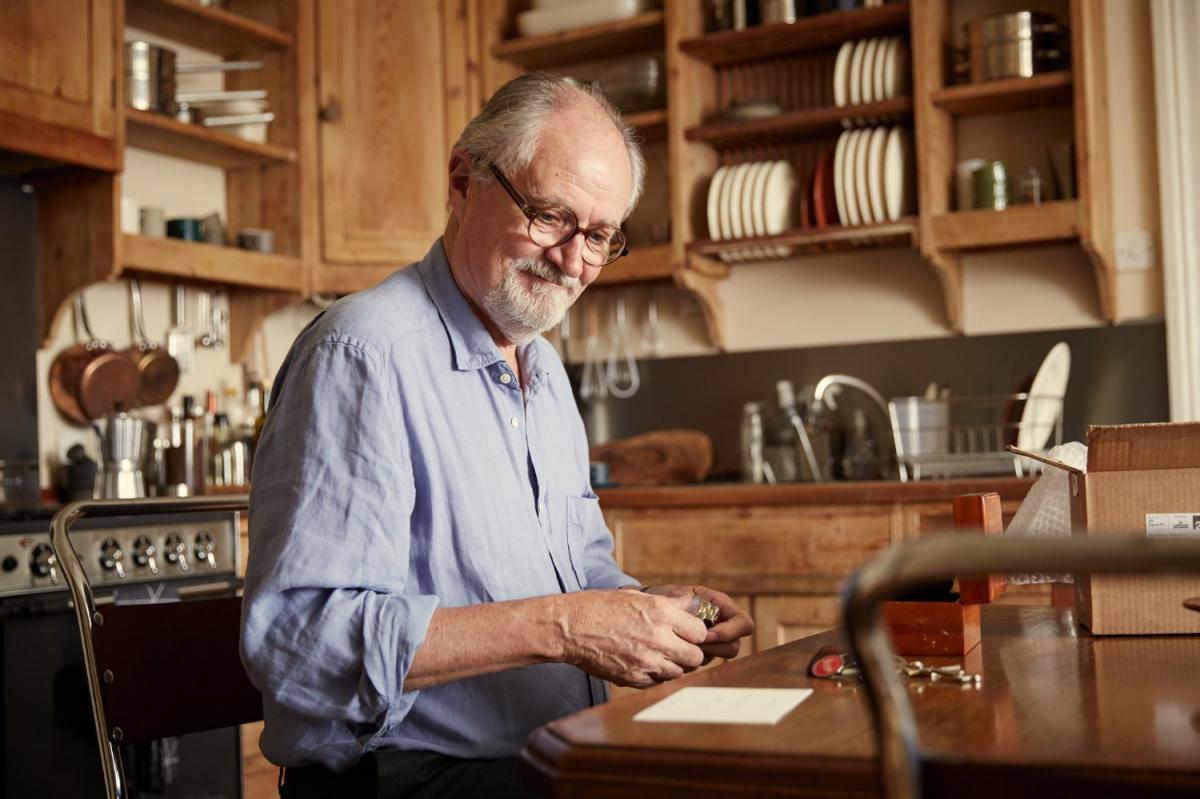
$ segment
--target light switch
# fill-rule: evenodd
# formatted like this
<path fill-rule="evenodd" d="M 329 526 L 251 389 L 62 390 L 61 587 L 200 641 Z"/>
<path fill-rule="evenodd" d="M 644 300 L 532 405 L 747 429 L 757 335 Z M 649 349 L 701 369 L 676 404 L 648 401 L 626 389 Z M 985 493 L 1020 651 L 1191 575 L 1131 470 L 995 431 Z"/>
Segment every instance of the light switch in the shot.
<path fill-rule="evenodd" d="M 1152 232 L 1147 230 L 1119 231 L 1115 237 L 1115 267 L 1117 271 L 1140 271 L 1152 269 L 1156 260 L 1155 244 Z"/>

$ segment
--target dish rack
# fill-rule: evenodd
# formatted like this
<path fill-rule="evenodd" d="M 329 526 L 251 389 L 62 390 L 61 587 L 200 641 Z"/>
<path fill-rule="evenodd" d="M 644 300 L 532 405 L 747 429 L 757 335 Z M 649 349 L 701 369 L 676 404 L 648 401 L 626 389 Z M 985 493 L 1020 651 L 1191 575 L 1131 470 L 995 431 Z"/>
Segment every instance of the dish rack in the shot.
<path fill-rule="evenodd" d="M 1021 456 L 1005 451 L 1009 443 L 1040 454 L 1062 442 L 1062 396 L 1016 394 L 931 400 L 914 397 L 894 399 L 887 403 L 901 481 L 1010 474 L 1015 477 L 1031 476 L 1041 472 L 1041 465 Z"/>

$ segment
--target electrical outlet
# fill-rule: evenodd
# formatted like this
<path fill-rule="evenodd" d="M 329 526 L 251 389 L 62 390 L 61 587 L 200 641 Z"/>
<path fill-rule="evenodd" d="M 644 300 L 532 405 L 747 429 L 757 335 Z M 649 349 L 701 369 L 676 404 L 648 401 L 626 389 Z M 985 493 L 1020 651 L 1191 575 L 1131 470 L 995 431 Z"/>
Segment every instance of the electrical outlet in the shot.
<path fill-rule="evenodd" d="M 1119 271 L 1137 271 L 1148 270 L 1152 268 L 1156 260 L 1155 245 L 1152 233 L 1147 230 L 1118 231 L 1115 238 L 1115 268 Z"/>

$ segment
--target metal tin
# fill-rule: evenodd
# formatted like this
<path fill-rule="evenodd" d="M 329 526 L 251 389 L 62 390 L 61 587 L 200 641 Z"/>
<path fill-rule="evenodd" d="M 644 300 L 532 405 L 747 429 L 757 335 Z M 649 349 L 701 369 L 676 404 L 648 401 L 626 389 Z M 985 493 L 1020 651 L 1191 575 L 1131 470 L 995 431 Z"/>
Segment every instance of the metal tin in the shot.
<path fill-rule="evenodd" d="M 1031 11 L 1020 11 L 1012 13 L 996 14 L 971 20 L 965 25 L 967 46 L 969 80 L 976 81 L 1010 77 L 1026 77 L 1060 68 L 1065 60 L 1065 28 L 1050 14 Z"/>
<path fill-rule="evenodd" d="M 794 23 L 803 13 L 803 0 L 760 0 L 761 24 L 782 23 Z"/>
<path fill-rule="evenodd" d="M 172 50 L 143 41 L 130 41 L 125 44 L 125 63 L 126 101 L 128 106 L 135 109 L 170 114 L 176 114 L 175 93 L 176 89 L 175 70 L 176 53 Z"/>
<path fill-rule="evenodd" d="M 991 161 L 973 173 L 974 200 L 976 208 L 983 209 L 1003 210 L 1008 207 L 1009 199 L 1007 168 L 1003 161 Z"/>

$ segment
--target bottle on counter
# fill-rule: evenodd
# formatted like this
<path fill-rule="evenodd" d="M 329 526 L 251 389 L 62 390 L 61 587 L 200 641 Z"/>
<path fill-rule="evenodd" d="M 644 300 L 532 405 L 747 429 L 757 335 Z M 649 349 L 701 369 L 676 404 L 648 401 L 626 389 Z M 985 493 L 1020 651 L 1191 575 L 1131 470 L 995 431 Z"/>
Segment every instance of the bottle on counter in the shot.
<path fill-rule="evenodd" d="M 758 484 L 775 481 L 768 479 L 770 467 L 766 462 L 764 455 L 764 427 L 761 402 L 748 402 L 744 404 L 741 425 L 741 473 L 743 482 Z"/>
<path fill-rule="evenodd" d="M 821 482 L 828 477 L 828 472 L 823 468 L 819 450 L 815 447 L 813 431 L 807 426 L 797 406 L 793 383 L 789 380 L 781 380 L 776 383 L 777 401 L 777 410 L 770 437 L 767 459 L 778 482 L 793 482 L 798 481 Z"/>

